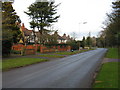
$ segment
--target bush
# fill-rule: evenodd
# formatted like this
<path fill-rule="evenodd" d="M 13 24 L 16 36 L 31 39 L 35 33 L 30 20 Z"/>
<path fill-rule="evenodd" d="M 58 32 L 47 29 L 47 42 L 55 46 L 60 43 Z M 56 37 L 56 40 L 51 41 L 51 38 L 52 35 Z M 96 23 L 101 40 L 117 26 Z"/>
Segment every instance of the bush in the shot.
<path fill-rule="evenodd" d="M 21 51 L 11 50 L 11 53 L 16 54 L 21 54 Z"/>
<path fill-rule="evenodd" d="M 2 56 L 5 57 L 10 55 L 10 53 L 12 45 L 11 40 L 3 40 L 2 43 Z"/>
<path fill-rule="evenodd" d="M 38 52 L 40 52 L 40 46 L 38 46 L 37 49 Z"/>
<path fill-rule="evenodd" d="M 71 49 L 74 50 L 78 50 L 79 48 L 79 42 L 75 41 L 71 41 L 66 43 L 70 46 L 71 46 Z"/>
<path fill-rule="evenodd" d="M 25 49 L 26 48 L 22 47 L 22 52 L 21 53 L 23 57 L 25 54 Z"/>
<path fill-rule="evenodd" d="M 49 47 L 54 46 L 68 46 L 68 44 L 45 44 L 45 46 L 51 46 Z"/>

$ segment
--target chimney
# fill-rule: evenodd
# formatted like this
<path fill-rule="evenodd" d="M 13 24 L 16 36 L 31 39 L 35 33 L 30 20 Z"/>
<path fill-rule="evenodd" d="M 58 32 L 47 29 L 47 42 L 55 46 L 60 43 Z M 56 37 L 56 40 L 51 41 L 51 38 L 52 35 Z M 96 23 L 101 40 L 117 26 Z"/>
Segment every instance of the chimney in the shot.
<path fill-rule="evenodd" d="M 65 32 L 63 36 L 66 37 L 66 36 Z"/>
<path fill-rule="evenodd" d="M 68 37 L 69 38 L 70 38 L 69 34 Z"/>
<path fill-rule="evenodd" d="M 22 27 L 25 28 L 24 23 L 22 23 Z"/>

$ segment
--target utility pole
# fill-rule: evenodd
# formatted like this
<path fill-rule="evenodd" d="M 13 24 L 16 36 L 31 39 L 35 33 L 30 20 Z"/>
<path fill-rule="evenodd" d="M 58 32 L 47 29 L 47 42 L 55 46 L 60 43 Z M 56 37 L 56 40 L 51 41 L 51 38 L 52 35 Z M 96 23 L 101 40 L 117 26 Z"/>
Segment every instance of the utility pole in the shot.
<path fill-rule="evenodd" d="M 91 32 L 89 32 L 89 37 L 91 37 Z"/>
<path fill-rule="evenodd" d="M 91 33 L 90 31 L 88 37 L 89 35 L 89 48 L 91 48 L 91 42 L 92 44 L 91 37 Z"/>

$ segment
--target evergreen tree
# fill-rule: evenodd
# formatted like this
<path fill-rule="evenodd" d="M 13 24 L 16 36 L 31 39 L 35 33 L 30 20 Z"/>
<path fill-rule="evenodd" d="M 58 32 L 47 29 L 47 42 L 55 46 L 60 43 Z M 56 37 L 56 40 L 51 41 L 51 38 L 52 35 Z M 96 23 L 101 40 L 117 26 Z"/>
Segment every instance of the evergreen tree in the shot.
<path fill-rule="evenodd" d="M 116 1 L 116 2 L 111 3 L 113 4 L 113 9 L 112 13 L 107 15 L 108 17 L 108 19 L 106 27 L 104 32 L 102 33 L 105 34 L 105 39 L 107 47 L 108 46 L 120 46 L 120 1 Z"/>
<path fill-rule="evenodd" d="M 91 37 L 89 35 L 86 39 L 86 45 L 90 47 L 91 47 L 92 43 Z"/>
<path fill-rule="evenodd" d="M 114 11 L 113 12 L 114 18 L 114 22 L 113 29 L 115 30 L 114 35 L 116 43 L 116 44 L 120 46 L 120 1 L 115 1 L 117 2 L 113 2 L 113 7 Z"/>
<path fill-rule="evenodd" d="M 60 16 L 56 16 L 56 9 L 58 5 L 54 5 L 55 2 L 50 2 L 46 1 L 48 2 L 36 2 L 32 4 L 28 7 L 28 11 L 24 13 L 26 13 L 31 19 L 31 23 L 30 21 L 31 29 L 32 27 L 34 31 L 36 27 L 42 36 L 43 34 L 44 29 L 45 31 L 45 27 L 47 27 L 51 25 L 51 23 L 57 22 L 57 21 Z"/>
<path fill-rule="evenodd" d="M 41 29 L 41 33 L 44 28 L 45 27 L 50 26 L 51 23 L 56 22 L 58 21 L 56 20 L 60 17 L 58 16 L 53 16 L 57 13 L 56 10 L 57 4 L 55 7 L 54 2 L 36 2 L 34 3 L 28 7 L 28 12 L 24 12 L 28 15 L 29 15 L 32 20 L 30 23 L 30 24 L 32 28 L 36 28 L 40 31 Z"/>
<path fill-rule="evenodd" d="M 84 48 L 86 44 L 85 39 L 85 37 L 83 37 L 82 42 L 82 47 Z"/>
<path fill-rule="evenodd" d="M 7 55 L 10 54 L 11 47 L 13 43 L 17 43 L 19 41 L 19 37 L 18 37 L 20 34 L 19 28 L 16 23 L 19 22 L 20 24 L 20 19 L 19 18 L 16 14 L 15 10 L 13 9 L 12 4 L 11 2 L 3 2 L 2 5 L 2 35 L 3 33 L 2 38 L 2 51 L 3 55 Z"/>

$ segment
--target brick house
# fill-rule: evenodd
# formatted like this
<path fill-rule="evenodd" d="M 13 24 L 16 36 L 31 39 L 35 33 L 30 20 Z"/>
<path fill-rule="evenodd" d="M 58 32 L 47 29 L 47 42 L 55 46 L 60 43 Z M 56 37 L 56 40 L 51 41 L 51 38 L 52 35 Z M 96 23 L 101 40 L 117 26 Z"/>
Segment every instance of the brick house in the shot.
<path fill-rule="evenodd" d="M 53 34 L 56 35 L 57 39 L 57 42 L 60 43 L 68 43 L 66 42 L 70 41 L 74 39 L 70 38 L 69 34 L 67 37 L 65 33 L 64 32 L 63 36 L 60 36 L 57 31 Z"/>
<path fill-rule="evenodd" d="M 34 43 L 35 41 L 34 42 L 34 34 L 33 30 L 28 30 L 25 26 L 23 22 L 21 27 L 20 25 L 20 30 L 22 34 L 22 36 L 19 42 L 20 43 L 25 43 L 23 44 L 28 43 Z M 36 41 L 38 39 L 36 38 L 35 38 Z"/>
<path fill-rule="evenodd" d="M 28 30 L 25 26 L 23 22 L 22 25 L 18 25 L 20 26 L 20 30 L 22 34 L 22 36 L 19 42 L 20 43 L 26 44 L 29 43 L 36 43 L 34 42 L 39 43 L 40 43 L 39 40 L 40 42 L 40 38 L 45 38 L 43 36 L 41 37 L 40 33 L 38 31 L 34 32 L 32 31 L 34 30 Z M 66 34 L 63 34 L 63 36 L 60 36 L 56 30 L 54 33 L 55 34 L 51 34 L 57 38 L 57 42 L 60 44 L 61 43 L 65 43 L 74 39 L 70 38 L 69 34 L 67 37 Z M 44 34 L 46 35 L 44 36 L 50 36 L 48 35 Z M 45 41 L 48 42 L 48 40 Z"/>

